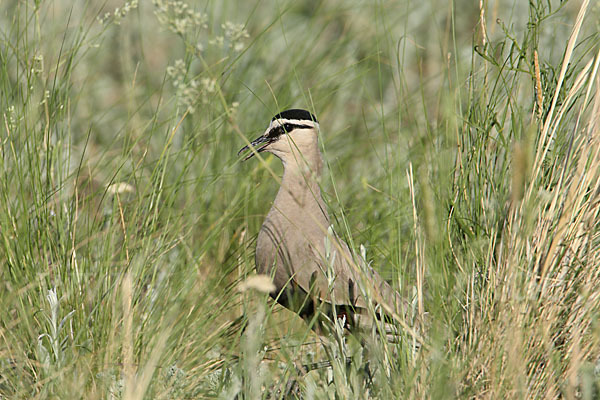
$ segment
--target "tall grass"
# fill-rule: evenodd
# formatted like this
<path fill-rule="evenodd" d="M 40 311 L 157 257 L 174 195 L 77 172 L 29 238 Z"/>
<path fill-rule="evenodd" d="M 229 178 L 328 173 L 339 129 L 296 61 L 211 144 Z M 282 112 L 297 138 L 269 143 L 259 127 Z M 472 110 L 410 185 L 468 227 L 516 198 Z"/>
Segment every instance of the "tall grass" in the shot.
<path fill-rule="evenodd" d="M 204 2 L 89 2 L 5 0 L 0 5 L 0 199 L 0 398 L 286 398 L 596 398 L 600 393 L 600 176 L 599 5 L 589 1 L 473 2 L 320 1 Z M 335 325 L 330 340 L 323 342 L 296 316 L 272 302 L 248 277 L 252 273 L 254 240 L 276 190 L 281 167 L 274 158 L 241 164 L 235 152 L 260 132 L 275 113 L 290 106 L 314 110 L 322 125 L 321 145 L 328 166 L 322 187 L 338 231 L 358 253 L 363 244 L 367 259 L 414 307 L 398 324 L 413 329 L 400 344 L 377 340 L 377 331 L 362 344 Z"/>

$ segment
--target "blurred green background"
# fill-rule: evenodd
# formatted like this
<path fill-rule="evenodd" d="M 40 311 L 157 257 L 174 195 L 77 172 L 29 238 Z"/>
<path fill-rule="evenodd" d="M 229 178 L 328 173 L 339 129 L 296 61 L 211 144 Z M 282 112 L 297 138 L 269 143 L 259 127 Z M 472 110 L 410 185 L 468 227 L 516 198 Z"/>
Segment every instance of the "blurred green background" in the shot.
<path fill-rule="evenodd" d="M 4 0 L 0 5 L 0 243 L 0 396 L 8 398 L 119 398 L 284 397 L 291 377 L 298 380 L 300 393 L 309 398 L 453 398 L 593 397 L 598 394 L 598 275 L 600 239 L 597 221 L 598 135 L 598 63 L 600 6 L 584 1 L 243 1 L 42 1 Z M 327 167 L 321 184 L 337 230 L 355 249 L 365 244 L 369 262 L 416 306 L 410 323 L 421 326 L 427 344 L 415 355 L 402 343 L 390 359 L 386 345 L 372 344 L 375 382 L 364 382 L 358 365 L 338 370 L 331 379 L 324 370 L 303 377 L 294 367 L 301 360 L 325 358 L 318 345 L 300 345 L 315 340 L 301 320 L 256 293 L 239 293 L 235 287 L 252 272 L 254 240 L 279 185 L 267 169 L 282 172 L 274 157 L 241 163 L 236 151 L 263 131 L 274 114 L 287 108 L 306 108 L 318 116 L 321 128 L 321 144 Z M 269 317 L 259 321 L 265 336 L 254 337 L 230 322 L 263 314 Z M 582 30 L 573 33 L 582 11 Z M 416 304 L 423 301 L 428 323 Z"/>

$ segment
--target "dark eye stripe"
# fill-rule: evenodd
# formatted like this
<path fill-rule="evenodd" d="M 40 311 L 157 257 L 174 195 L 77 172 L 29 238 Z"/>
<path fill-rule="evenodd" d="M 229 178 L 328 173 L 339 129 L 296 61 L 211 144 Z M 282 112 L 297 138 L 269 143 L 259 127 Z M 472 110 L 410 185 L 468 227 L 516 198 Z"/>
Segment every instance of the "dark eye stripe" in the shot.
<path fill-rule="evenodd" d="M 266 136 L 269 138 L 275 138 L 284 134 L 283 128 L 280 126 L 276 126 L 278 127 L 275 127 L 270 130 L 269 131 Z"/>
<path fill-rule="evenodd" d="M 282 135 L 285 133 L 289 133 L 295 129 L 308 129 L 313 128 L 312 126 L 299 124 L 286 123 L 284 124 L 273 128 L 268 132 L 267 137 L 272 138 L 274 138 Z"/>

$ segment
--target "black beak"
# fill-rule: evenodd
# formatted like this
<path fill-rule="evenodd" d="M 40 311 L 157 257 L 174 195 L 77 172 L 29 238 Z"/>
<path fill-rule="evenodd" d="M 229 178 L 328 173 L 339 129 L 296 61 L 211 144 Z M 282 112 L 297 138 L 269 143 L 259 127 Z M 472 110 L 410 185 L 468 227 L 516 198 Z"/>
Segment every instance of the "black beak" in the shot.
<path fill-rule="evenodd" d="M 267 146 L 273 142 L 275 138 L 270 138 L 264 135 L 256 139 L 251 142 L 249 146 L 245 146 L 237 152 L 238 156 L 243 152 L 250 149 L 250 146 L 253 148 L 253 150 L 242 160 L 245 161 L 251 158 L 257 153 L 254 152 L 261 152 L 265 150 Z"/>

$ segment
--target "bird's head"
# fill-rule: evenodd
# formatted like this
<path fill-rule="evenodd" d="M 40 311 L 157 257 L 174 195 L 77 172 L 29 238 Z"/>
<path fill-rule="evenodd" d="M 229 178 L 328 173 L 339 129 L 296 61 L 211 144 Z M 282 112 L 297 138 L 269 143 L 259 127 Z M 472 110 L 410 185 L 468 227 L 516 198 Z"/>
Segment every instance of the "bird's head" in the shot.
<path fill-rule="evenodd" d="M 238 152 L 238 155 L 252 147 L 254 149 L 243 159 L 246 160 L 254 156 L 258 152 L 268 151 L 283 160 L 292 155 L 296 150 L 305 155 L 307 151 L 314 151 L 318 136 L 319 124 L 315 116 L 308 111 L 300 109 L 291 109 L 282 112 L 274 116 L 264 134 L 251 142 L 250 146 L 245 146 Z"/>

